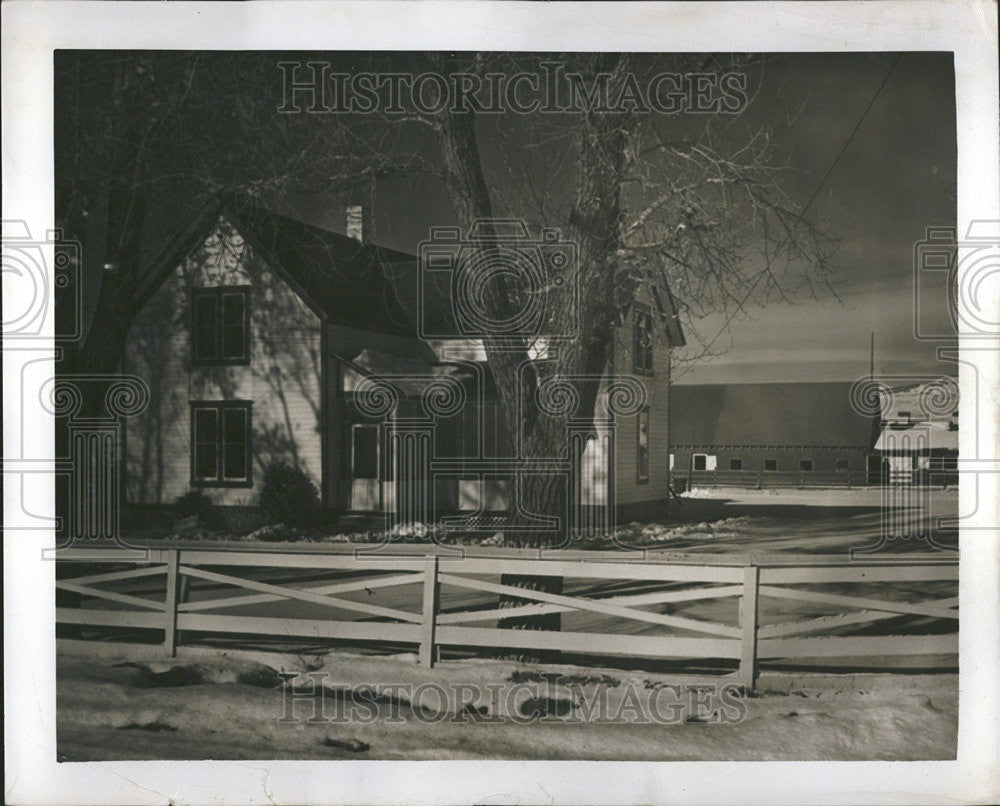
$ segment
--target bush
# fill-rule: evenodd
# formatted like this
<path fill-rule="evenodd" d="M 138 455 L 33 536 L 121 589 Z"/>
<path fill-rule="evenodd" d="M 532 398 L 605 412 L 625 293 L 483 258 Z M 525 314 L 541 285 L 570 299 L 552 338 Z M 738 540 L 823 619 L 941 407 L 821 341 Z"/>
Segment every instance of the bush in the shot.
<path fill-rule="evenodd" d="M 248 534 L 260 528 L 265 524 L 258 507 L 244 504 L 239 504 L 221 508 L 219 512 L 224 528 L 233 535 L 242 536 Z"/>
<path fill-rule="evenodd" d="M 320 502 L 316 487 L 305 472 L 284 462 L 271 462 L 265 469 L 259 496 L 259 507 L 266 523 L 274 524 L 281 523 L 296 526 L 312 526 L 318 522 L 320 511 Z"/>
<path fill-rule="evenodd" d="M 196 515 L 204 525 L 214 525 L 217 519 L 215 506 L 210 498 L 199 490 L 192 490 L 177 498 L 175 504 L 175 513 L 178 519 L 184 519 Z"/>

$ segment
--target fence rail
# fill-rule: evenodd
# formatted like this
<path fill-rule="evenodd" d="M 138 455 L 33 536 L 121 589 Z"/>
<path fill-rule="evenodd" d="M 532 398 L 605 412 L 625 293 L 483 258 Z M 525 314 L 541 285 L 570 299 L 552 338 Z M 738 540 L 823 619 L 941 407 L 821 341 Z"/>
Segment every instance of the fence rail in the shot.
<path fill-rule="evenodd" d="M 957 653 L 958 597 L 942 596 L 918 602 L 854 594 L 853 586 L 907 585 L 910 592 L 936 582 L 951 586 L 958 578 L 957 559 L 940 554 L 883 556 L 858 562 L 839 556 L 739 555 L 642 555 L 616 559 L 613 552 L 547 552 L 544 560 L 533 551 L 484 551 L 458 556 L 423 546 L 392 556 L 359 545 L 334 552 L 195 548 L 153 548 L 124 561 L 118 553 L 111 564 L 134 567 L 91 574 L 91 568 L 110 562 L 102 549 L 67 549 L 60 554 L 62 571 L 82 561 L 87 575 L 56 579 L 57 590 L 77 596 L 76 607 L 57 606 L 58 624 L 162 630 L 165 652 L 174 656 L 181 635 L 188 632 L 381 642 L 416 646 L 421 664 L 433 665 L 441 647 L 500 647 L 512 650 L 552 650 L 590 655 L 729 660 L 738 665 L 737 681 L 752 689 L 761 659 L 950 655 Z M 814 635 L 855 625 L 865 626 L 902 617 L 945 622 L 955 630 L 917 635 Z M 559 632 L 503 629 L 490 621 L 549 613 L 579 614 L 592 623 Z M 731 601 L 732 622 L 669 612 L 678 603 Z M 508 575 L 563 577 L 562 594 L 513 586 Z M 761 602 L 793 602 L 798 611 L 790 618 L 781 606 L 762 624 Z M 274 613 L 274 608 L 291 603 L 312 609 L 313 615 Z M 621 628 L 628 622 L 639 622 L 647 634 L 628 634 Z M 522 605 L 497 607 L 499 596 L 524 600 Z M 308 572 L 290 581 L 283 579 L 293 572 Z"/>

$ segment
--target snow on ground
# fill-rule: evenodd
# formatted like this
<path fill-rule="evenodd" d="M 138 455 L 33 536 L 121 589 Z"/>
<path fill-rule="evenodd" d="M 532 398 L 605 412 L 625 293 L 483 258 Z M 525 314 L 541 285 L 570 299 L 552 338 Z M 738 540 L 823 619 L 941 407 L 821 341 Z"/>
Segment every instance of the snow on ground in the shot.
<path fill-rule="evenodd" d="M 758 696 L 745 698 L 734 688 L 643 672 L 564 666 L 542 666 L 495 660 L 447 661 L 430 670 L 416 665 L 412 655 L 377 658 L 348 654 L 292 655 L 185 648 L 180 659 L 157 658 L 153 648 L 62 642 L 58 660 L 58 754 L 61 761 L 125 759 L 338 759 L 496 759 L 741 760 L 954 759 L 957 727 L 957 681 L 955 675 L 842 677 L 832 685 L 829 676 L 761 677 Z M 281 675 L 299 674 L 287 685 Z"/>
<path fill-rule="evenodd" d="M 878 545 L 883 534 L 892 535 L 892 542 L 879 548 L 894 551 L 923 551 L 955 543 L 955 534 L 948 534 L 939 521 L 957 518 L 958 490 L 903 487 L 883 489 L 879 487 L 812 489 L 753 489 L 720 487 L 691 489 L 672 501 L 666 513 L 654 522 L 634 522 L 622 524 L 610 534 L 575 539 L 569 549 L 664 549 L 674 551 L 789 551 L 799 553 L 834 553 Z M 173 540 L 245 544 L 264 541 L 277 547 L 284 543 L 313 544 L 317 546 L 356 543 L 477 545 L 502 546 L 503 532 L 459 533 L 440 524 L 410 523 L 398 524 L 387 531 L 383 517 L 373 514 L 366 518 L 350 517 L 331 529 L 299 529 L 280 524 L 266 526 L 244 535 L 213 531 L 190 518 L 173 525 L 125 534 L 128 539 L 138 543 L 165 538 Z"/>
<path fill-rule="evenodd" d="M 765 667 L 758 688 L 762 696 L 744 699 L 718 681 L 714 690 L 687 689 L 678 673 L 666 674 L 595 667 L 526 665 L 494 660 L 448 660 L 429 670 L 416 666 L 411 656 L 351 655 L 342 650 L 307 656 L 182 646 L 183 659 L 150 661 L 150 647 L 61 641 L 58 663 L 58 730 L 60 758 L 66 760 L 156 758 L 449 758 L 694 760 L 845 759 L 942 759 L 955 757 L 957 716 L 957 681 L 952 660 L 921 663 L 921 669 L 943 668 L 939 674 L 809 675 L 801 663 L 793 685 L 782 684 L 775 666 Z M 951 540 L 935 521 L 958 515 L 955 490 L 895 490 L 887 508 L 883 490 L 752 490 L 719 488 L 687 492 L 661 523 L 624 523 L 612 536 L 573 548 L 641 548 L 671 552 L 785 552 L 793 554 L 835 554 L 878 544 L 888 522 L 905 527 L 881 551 L 928 551 L 934 539 Z M 735 624 L 735 598 L 676 603 L 670 613 Z M 764 598 L 760 615 L 762 624 L 820 616 L 822 605 Z M 879 595 L 902 601 L 954 596 L 954 582 L 886 585 Z M 356 593 L 372 603 L 405 609 L 419 606 L 420 591 L 403 587 Z M 493 595 L 444 589 L 442 608 L 465 608 L 494 601 Z M 600 631 L 610 616 L 576 611 L 564 616 L 564 629 Z M 268 616 L 325 617 L 300 601 L 268 604 Z M 281 721 L 290 689 L 302 694 L 316 684 L 317 695 L 294 700 L 299 719 Z M 288 689 L 278 672 L 323 674 L 323 678 Z M 906 658 L 867 658 L 854 669 L 888 670 Z M 586 580 L 566 583 L 568 594 L 603 595 Z M 655 628 L 643 622 L 619 622 L 616 630 L 641 635 Z M 316 704 L 333 709 L 333 719 L 307 720 Z M 909 619 L 908 633 L 935 632 L 935 625 Z M 192 588 L 192 600 L 224 594 Z M 853 586 L 838 586 L 830 592 L 861 595 Z M 427 539 L 415 532 L 396 539 Z"/>

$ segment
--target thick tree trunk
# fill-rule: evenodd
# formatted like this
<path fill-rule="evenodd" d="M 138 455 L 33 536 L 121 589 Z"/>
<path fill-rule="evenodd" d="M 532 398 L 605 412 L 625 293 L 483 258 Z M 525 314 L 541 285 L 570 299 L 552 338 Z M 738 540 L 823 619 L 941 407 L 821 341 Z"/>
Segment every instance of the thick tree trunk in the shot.
<path fill-rule="evenodd" d="M 486 333 L 483 339 L 488 362 L 499 392 L 509 434 L 519 434 L 526 468 L 532 459 L 562 457 L 570 449 L 565 425 L 568 417 L 586 422 L 593 420 L 600 381 L 606 370 L 619 309 L 616 297 L 616 262 L 620 245 L 621 185 L 629 119 L 625 116 L 595 113 L 584 113 L 578 137 L 579 163 L 578 188 L 568 227 L 562 236 L 577 245 L 579 260 L 565 279 L 585 292 L 578 295 L 581 307 L 554 310 L 548 325 L 555 333 L 570 333 L 575 325 L 579 330 L 576 338 L 558 347 L 546 362 L 529 362 L 529 339 L 516 349 Z M 552 547 L 568 545 L 568 480 L 564 475 L 524 473 L 518 490 L 512 492 L 504 535 L 504 544 L 522 547 Z M 449 114 L 439 120 L 439 139 L 447 183 L 457 215 L 467 233 L 475 223 L 494 217 L 478 149 L 473 112 Z M 570 378 L 578 399 L 576 409 L 562 418 L 540 412 L 536 396 L 545 377 Z M 514 288 L 492 282 L 484 296 L 491 315 L 502 321 L 519 308 Z M 562 593 L 563 581 L 560 577 L 504 574 L 501 583 L 527 590 Z M 557 613 L 500 619 L 501 628 L 559 631 L 562 617 Z M 601 54 L 594 71 L 612 71 L 623 81 L 626 63 L 621 57 Z M 514 608 L 529 602 L 516 596 L 501 596 L 500 608 Z M 520 651 L 514 657 L 552 660 L 558 654 Z M 495 243 L 484 245 L 484 249 L 496 249 Z"/>
<path fill-rule="evenodd" d="M 559 545 L 569 538 L 565 516 L 567 491 L 564 478 L 556 474 L 536 475 L 525 474 L 509 510 L 505 533 L 505 543 L 512 546 L 536 548 Z M 514 574 L 502 574 L 501 584 L 530 591 L 561 594 L 563 590 L 563 577 Z M 500 629 L 561 631 L 561 613 L 542 614 L 502 618 L 497 622 Z M 559 650 L 524 650 L 502 649 L 496 654 L 504 659 L 526 662 L 558 662 L 560 655 Z M 537 603 L 514 595 L 501 595 L 498 606 L 502 609 L 515 608 Z M 526 513 L 558 518 L 556 531 L 540 529 Z"/>

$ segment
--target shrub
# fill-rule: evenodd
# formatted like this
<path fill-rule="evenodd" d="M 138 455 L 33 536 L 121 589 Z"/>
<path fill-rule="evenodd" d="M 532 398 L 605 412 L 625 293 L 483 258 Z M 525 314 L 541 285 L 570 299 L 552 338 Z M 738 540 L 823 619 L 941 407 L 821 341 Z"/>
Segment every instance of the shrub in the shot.
<path fill-rule="evenodd" d="M 176 499 L 175 506 L 175 513 L 179 520 L 196 515 L 204 525 L 214 525 L 216 518 L 216 511 L 215 506 L 210 498 L 199 490 L 191 490 Z"/>
<path fill-rule="evenodd" d="M 220 515 L 224 528 L 233 535 L 241 536 L 253 532 L 265 524 L 258 507 L 240 503 L 236 505 L 221 508 Z"/>
<path fill-rule="evenodd" d="M 305 472 L 284 462 L 277 461 L 270 464 L 265 468 L 259 496 L 259 505 L 261 513 L 267 523 L 283 523 L 296 526 L 312 526 L 318 521 L 320 510 L 320 503 L 316 487 Z"/>
<path fill-rule="evenodd" d="M 234 536 L 242 536 L 250 533 L 262 527 L 265 523 L 255 499 L 245 498 L 235 498 L 231 504 L 217 509 L 222 528 Z"/>

